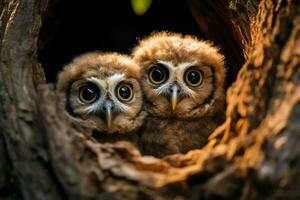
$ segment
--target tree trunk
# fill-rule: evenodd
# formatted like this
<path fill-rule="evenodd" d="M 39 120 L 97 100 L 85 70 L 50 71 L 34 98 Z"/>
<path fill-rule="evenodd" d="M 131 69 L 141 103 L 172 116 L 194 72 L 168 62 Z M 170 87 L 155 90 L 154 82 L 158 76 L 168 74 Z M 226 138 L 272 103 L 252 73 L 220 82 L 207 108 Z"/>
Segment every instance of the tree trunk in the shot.
<path fill-rule="evenodd" d="M 103 144 L 95 142 L 88 134 L 92 131 L 85 127 L 79 127 L 72 123 L 62 111 L 53 87 L 46 85 L 42 67 L 37 60 L 39 41 L 39 33 L 43 17 L 47 10 L 47 0 L 4 0 L 0 5 L 0 171 L 0 199 L 169 199 L 210 199 L 214 198 L 235 199 L 300 199 L 300 147 L 300 87 L 300 2 L 296 0 L 279 1 L 273 0 L 219 0 L 189 0 L 192 12 L 199 26 L 209 39 L 222 46 L 222 50 L 226 55 L 229 76 L 233 79 L 238 71 L 237 78 L 227 91 L 227 100 L 226 121 L 212 134 L 209 144 L 201 150 L 195 150 L 183 155 L 174 155 L 159 159 L 147 156 L 143 157 L 129 143 Z"/>

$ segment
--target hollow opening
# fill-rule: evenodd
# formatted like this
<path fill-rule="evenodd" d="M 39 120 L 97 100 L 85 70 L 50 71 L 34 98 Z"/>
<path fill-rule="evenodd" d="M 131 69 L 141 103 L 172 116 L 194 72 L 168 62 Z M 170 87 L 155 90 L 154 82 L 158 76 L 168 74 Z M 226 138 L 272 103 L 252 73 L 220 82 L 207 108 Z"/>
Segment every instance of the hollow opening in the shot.
<path fill-rule="evenodd" d="M 131 49 L 136 45 L 138 38 L 142 38 L 150 34 L 151 32 L 164 30 L 197 36 L 199 38 L 206 39 L 205 35 L 200 30 L 190 11 L 187 1 L 171 0 L 163 0 L 165 1 L 154 0 L 148 11 L 142 16 L 136 15 L 131 7 L 130 0 L 124 1 L 120 1 L 114 0 L 108 1 L 90 0 L 88 3 L 83 1 L 59 0 L 53 0 L 50 4 L 44 17 L 39 39 L 39 62 L 41 62 L 45 72 L 47 83 L 56 83 L 57 75 L 64 65 L 68 63 L 76 56 L 88 52 L 98 50 L 105 52 L 117 52 L 129 54 Z M 236 77 L 230 76 L 227 82 L 232 83 Z M 228 73 L 231 72 L 229 67 Z"/>
<path fill-rule="evenodd" d="M 186 34 L 195 35 L 202 39 L 205 35 L 201 32 L 192 16 L 188 5 L 186 1 L 175 0 L 163 0 L 165 1 L 154 0 L 152 4 L 145 14 L 140 16 L 133 11 L 130 0 L 122 1 L 115 0 L 107 1 L 91 0 L 88 2 L 83 1 L 57 0 L 51 3 L 48 8 L 44 20 L 40 35 L 39 48 L 39 60 L 42 64 L 44 68 L 47 82 L 55 82 L 57 74 L 62 67 L 69 62 L 76 56 L 83 53 L 96 50 L 105 51 L 114 51 L 122 53 L 130 53 L 130 49 L 134 47 L 138 38 L 142 38 L 154 31 L 166 30 Z"/>

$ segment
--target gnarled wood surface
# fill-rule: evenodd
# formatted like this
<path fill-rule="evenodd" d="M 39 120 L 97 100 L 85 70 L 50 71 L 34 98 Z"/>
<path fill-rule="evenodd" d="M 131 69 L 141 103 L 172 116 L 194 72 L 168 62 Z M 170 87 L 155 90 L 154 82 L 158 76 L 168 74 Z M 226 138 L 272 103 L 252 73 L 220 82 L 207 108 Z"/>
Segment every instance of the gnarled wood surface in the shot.
<path fill-rule="evenodd" d="M 192 151 L 184 155 L 175 155 L 167 157 L 162 160 L 151 157 L 142 157 L 129 143 L 103 144 L 97 143 L 89 136 L 90 130 L 85 127 L 79 127 L 64 115 L 52 86 L 44 84 L 43 70 L 37 62 L 38 37 L 43 15 L 47 8 L 47 0 L 6 0 L 0 4 L 0 123 L 0 198 L 15 199 L 199 199 L 209 199 L 219 197 L 227 199 L 255 199 L 259 197 L 265 199 L 294 199 L 300 197 L 299 185 L 300 179 L 300 126 L 298 122 L 300 115 L 300 2 L 295 0 L 280 1 L 272 0 L 211 1 L 189 0 L 192 11 L 201 29 L 206 33 L 208 38 L 222 44 L 230 64 L 235 72 L 245 60 L 236 80 L 228 90 L 227 101 L 226 122 L 213 133 L 209 143 L 204 149 Z M 4 169 L 9 169 L 10 174 L 4 173 Z"/>

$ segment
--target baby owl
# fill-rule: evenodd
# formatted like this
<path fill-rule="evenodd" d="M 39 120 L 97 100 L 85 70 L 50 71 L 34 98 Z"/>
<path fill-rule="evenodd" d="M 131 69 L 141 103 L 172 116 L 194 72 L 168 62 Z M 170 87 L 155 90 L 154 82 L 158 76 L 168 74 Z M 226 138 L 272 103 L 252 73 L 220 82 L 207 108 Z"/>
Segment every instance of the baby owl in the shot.
<path fill-rule="evenodd" d="M 149 115 L 146 120 L 143 131 L 139 140 L 139 145 L 142 153 L 148 155 L 153 155 L 159 157 L 171 154 L 180 153 L 185 153 L 190 150 L 199 148 L 206 144 L 209 136 L 218 125 L 223 121 L 225 107 L 224 92 L 223 88 L 225 80 L 224 56 L 219 53 L 217 48 L 207 41 L 201 41 L 194 37 L 190 36 L 184 36 L 174 33 L 159 32 L 161 33 L 155 33 L 141 41 L 134 49 L 132 54 L 133 58 L 141 68 L 141 83 L 145 96 L 145 103 L 144 108 Z"/>
<path fill-rule="evenodd" d="M 71 63 L 64 67 L 63 71 L 59 74 L 57 86 L 58 92 L 62 97 L 66 109 L 73 119 L 86 121 L 95 131 L 95 137 L 99 140 L 105 142 L 113 142 L 117 140 L 125 140 L 134 142 L 138 130 L 144 122 L 146 112 L 142 110 L 142 94 L 139 82 L 139 68 L 130 57 L 114 53 L 106 53 L 95 52 L 82 55 L 74 59 Z"/>

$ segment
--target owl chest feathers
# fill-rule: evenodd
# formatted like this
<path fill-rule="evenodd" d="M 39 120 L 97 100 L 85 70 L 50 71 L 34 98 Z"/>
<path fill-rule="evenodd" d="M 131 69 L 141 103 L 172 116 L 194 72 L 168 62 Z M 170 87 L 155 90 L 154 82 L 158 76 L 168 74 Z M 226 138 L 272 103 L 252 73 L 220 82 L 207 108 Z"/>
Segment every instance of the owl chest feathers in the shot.
<path fill-rule="evenodd" d="M 139 147 L 142 153 L 146 155 L 153 155 L 157 157 L 162 157 L 166 155 L 180 153 L 185 153 L 193 149 L 199 149 L 207 143 L 208 137 L 215 128 L 217 127 L 218 123 L 213 121 L 210 117 L 204 117 L 200 119 L 185 120 L 179 119 L 164 119 L 156 117 L 148 117 L 139 139 Z"/>

